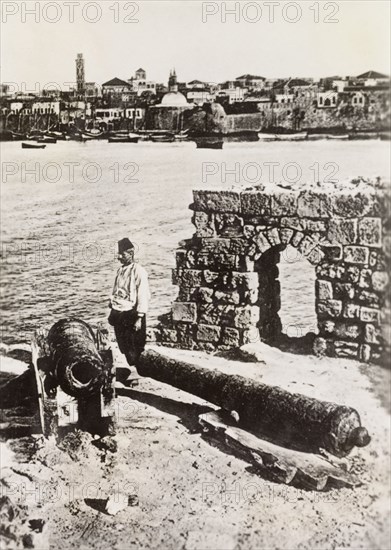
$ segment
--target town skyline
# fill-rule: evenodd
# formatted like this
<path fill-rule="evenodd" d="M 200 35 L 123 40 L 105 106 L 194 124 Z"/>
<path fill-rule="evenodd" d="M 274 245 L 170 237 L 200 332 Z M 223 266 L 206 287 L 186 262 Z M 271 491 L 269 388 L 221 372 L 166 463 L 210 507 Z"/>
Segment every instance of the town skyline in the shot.
<path fill-rule="evenodd" d="M 269 78 L 310 77 L 315 79 L 334 76 L 356 76 L 368 70 L 389 74 L 390 62 L 388 24 L 390 9 L 389 3 L 380 1 L 355 3 L 337 2 L 338 14 L 335 18 L 338 22 L 328 24 L 322 21 L 309 26 L 309 3 L 297 2 L 302 12 L 302 19 L 293 24 L 276 16 L 275 22 L 263 21 L 253 24 L 243 21 L 243 13 L 239 13 L 239 21 L 235 22 L 235 16 L 226 15 L 226 23 L 221 23 L 222 13 L 208 15 L 206 21 L 202 22 L 201 2 L 175 3 L 175 9 L 167 10 L 168 3 L 144 2 L 138 2 L 138 24 L 128 26 L 122 22 L 116 24 L 107 18 L 116 14 L 107 12 L 108 3 L 92 3 L 106 6 L 102 13 L 102 20 L 93 25 L 76 17 L 74 23 L 64 20 L 51 24 L 41 18 L 39 24 L 26 14 L 24 24 L 17 15 L 9 16 L 3 27 L 2 44 L 9 44 L 3 55 L 2 82 L 24 82 L 27 88 L 39 84 L 74 82 L 76 53 L 83 52 L 86 63 L 86 80 L 101 84 L 113 77 L 128 80 L 140 66 L 147 71 L 148 78 L 165 83 L 170 70 L 175 67 L 179 80 L 185 82 L 197 79 L 207 82 L 221 82 L 234 79 L 245 72 Z M 20 34 L 23 30 L 24 40 L 31 45 L 20 54 Z M 38 24 L 40 30 L 38 43 L 36 34 Z M 75 39 L 69 40 L 70 33 Z"/>

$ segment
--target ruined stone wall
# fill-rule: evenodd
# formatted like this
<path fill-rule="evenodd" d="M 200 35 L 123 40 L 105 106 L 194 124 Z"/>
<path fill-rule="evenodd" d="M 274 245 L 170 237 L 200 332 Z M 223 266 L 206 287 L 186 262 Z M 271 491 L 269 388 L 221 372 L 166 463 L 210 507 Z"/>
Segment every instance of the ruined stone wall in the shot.
<path fill-rule="evenodd" d="M 193 220 L 196 231 L 192 238 L 183 242 L 176 253 L 176 268 L 173 273 L 173 283 L 179 287 L 178 296 L 160 328 L 160 340 L 166 345 L 207 350 L 226 350 L 258 339 L 272 341 L 282 331 L 278 313 L 280 306 L 280 283 L 278 279 L 278 264 L 281 251 L 290 243 L 316 268 L 316 286 L 307 290 L 316 293 L 316 309 L 319 333 L 314 340 L 313 349 L 318 354 L 380 362 L 389 349 L 390 303 L 388 269 L 391 244 L 388 190 L 374 184 L 357 181 L 335 189 L 308 188 L 303 190 L 286 190 L 276 186 L 272 189 L 251 188 L 240 191 L 212 190 L 194 191 Z"/>

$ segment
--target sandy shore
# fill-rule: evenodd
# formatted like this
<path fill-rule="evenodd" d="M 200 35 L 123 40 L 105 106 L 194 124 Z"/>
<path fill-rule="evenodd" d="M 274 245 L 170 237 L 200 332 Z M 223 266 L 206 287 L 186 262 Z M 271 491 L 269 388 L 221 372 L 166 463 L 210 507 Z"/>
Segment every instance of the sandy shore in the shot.
<path fill-rule="evenodd" d="M 229 373 L 240 374 L 293 391 L 356 407 L 373 440 L 368 447 L 354 451 L 349 458 L 353 471 L 361 477 L 362 485 L 353 489 L 336 488 L 315 492 L 281 484 L 262 478 L 249 464 L 225 449 L 213 445 L 202 435 L 197 416 L 215 407 L 187 393 L 149 379 L 141 379 L 137 388 L 120 390 L 117 400 L 118 430 L 115 437 L 96 441 L 88 434 L 77 433 L 60 442 L 37 435 L 1 443 L 3 548 L 21 548 L 26 547 L 76 549 L 143 549 L 228 550 L 283 549 L 287 550 L 357 548 L 388 550 L 390 537 L 390 416 L 390 371 L 349 361 L 288 354 L 259 343 L 256 348 L 247 348 L 246 361 L 230 360 L 197 352 L 166 350 L 179 358 Z M 127 498 L 127 505 L 113 517 L 104 512 L 105 501 L 111 495 L 119 504 Z M 15 372 L 16 364 L 9 357 L 1 357 L 1 370 Z M 26 366 L 17 361 L 18 373 Z M 11 519 L 10 506 L 16 515 Z"/>

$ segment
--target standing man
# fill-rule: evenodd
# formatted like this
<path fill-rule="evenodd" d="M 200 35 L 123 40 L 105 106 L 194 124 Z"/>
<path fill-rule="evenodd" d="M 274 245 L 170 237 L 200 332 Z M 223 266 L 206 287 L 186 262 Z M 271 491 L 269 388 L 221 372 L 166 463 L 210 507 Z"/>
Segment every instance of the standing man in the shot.
<path fill-rule="evenodd" d="M 134 246 L 127 237 L 118 241 L 118 258 L 122 265 L 117 272 L 110 301 L 111 310 L 108 321 L 114 328 L 116 339 L 120 350 L 125 356 L 129 365 L 135 365 L 139 356 L 144 349 L 146 340 L 146 314 L 148 310 L 148 303 L 150 297 L 147 272 L 143 267 L 134 261 Z"/>

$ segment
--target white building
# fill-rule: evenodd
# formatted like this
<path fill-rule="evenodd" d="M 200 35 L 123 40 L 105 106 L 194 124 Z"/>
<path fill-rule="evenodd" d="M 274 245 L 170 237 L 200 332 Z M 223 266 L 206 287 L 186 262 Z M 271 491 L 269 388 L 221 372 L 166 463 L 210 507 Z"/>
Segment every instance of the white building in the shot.
<path fill-rule="evenodd" d="M 216 98 L 227 96 L 228 96 L 229 102 L 230 104 L 238 102 L 243 102 L 245 97 L 245 93 L 247 92 L 247 89 L 238 87 L 232 87 L 234 88 L 229 88 L 221 90 L 216 94 Z"/>
<path fill-rule="evenodd" d="M 338 93 L 334 91 L 328 91 L 326 92 L 318 92 L 316 97 L 317 105 L 318 108 L 330 108 L 335 107 L 337 106 L 338 98 Z"/>
<path fill-rule="evenodd" d="M 60 115 L 60 101 L 40 100 L 32 102 L 32 114 L 53 114 Z"/>

